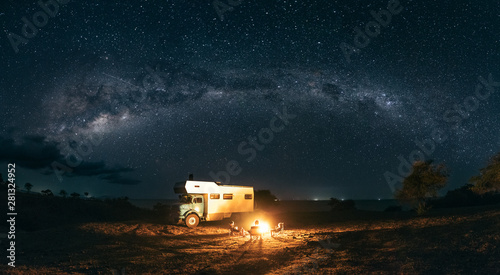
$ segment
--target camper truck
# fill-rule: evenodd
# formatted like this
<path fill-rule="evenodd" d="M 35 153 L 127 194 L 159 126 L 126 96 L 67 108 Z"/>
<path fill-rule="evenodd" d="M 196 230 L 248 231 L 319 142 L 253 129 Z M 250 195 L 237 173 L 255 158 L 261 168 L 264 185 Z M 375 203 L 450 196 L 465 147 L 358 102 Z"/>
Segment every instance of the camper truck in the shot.
<path fill-rule="evenodd" d="M 174 185 L 174 192 L 179 195 L 180 200 L 179 213 L 179 221 L 183 221 L 188 227 L 193 228 L 197 226 L 200 221 L 213 221 L 220 220 L 231 217 L 231 213 L 250 212 L 254 211 L 254 192 L 253 187 L 245 186 L 223 185 L 218 182 L 200 181 L 188 180 L 184 182 L 179 182 Z"/>

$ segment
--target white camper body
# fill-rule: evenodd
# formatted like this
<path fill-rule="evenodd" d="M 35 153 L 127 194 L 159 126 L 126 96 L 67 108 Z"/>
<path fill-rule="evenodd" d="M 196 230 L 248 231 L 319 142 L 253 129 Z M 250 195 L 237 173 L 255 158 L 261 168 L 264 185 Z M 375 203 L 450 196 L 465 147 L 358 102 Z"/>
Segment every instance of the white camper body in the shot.
<path fill-rule="evenodd" d="M 174 192 L 180 194 L 181 204 L 179 207 L 179 219 L 183 221 L 190 227 L 196 227 L 199 221 L 212 221 L 230 217 L 232 213 L 251 212 L 254 210 L 254 192 L 253 187 L 246 186 L 224 185 L 215 182 L 201 181 L 197 181 L 187 180 L 189 181 L 176 183 L 174 187 Z"/>

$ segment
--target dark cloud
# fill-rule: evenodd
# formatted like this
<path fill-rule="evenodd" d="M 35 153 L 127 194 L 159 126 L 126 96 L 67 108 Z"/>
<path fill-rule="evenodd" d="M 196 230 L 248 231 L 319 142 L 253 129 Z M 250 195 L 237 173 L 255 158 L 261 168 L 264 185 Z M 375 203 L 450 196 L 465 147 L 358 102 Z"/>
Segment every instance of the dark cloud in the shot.
<path fill-rule="evenodd" d="M 363 114 L 370 115 L 375 113 L 379 109 L 374 99 L 372 98 L 367 98 L 369 97 L 365 98 L 362 98 L 357 101 L 358 113 Z"/>
<path fill-rule="evenodd" d="M 139 180 L 134 179 L 130 178 L 124 178 L 121 174 L 117 173 L 112 173 L 99 177 L 104 180 L 105 180 L 110 183 L 116 184 L 129 185 L 136 185 L 142 182 Z"/>
<path fill-rule="evenodd" d="M 65 158 L 59 148 L 59 142 L 48 141 L 46 137 L 33 135 L 23 137 L 19 143 L 13 139 L 0 136 L 0 161 L 14 163 L 20 167 L 35 170 L 40 170 L 41 174 L 46 175 L 54 174 L 53 164 L 63 165 L 67 167 Z M 97 162 L 81 162 L 78 166 L 71 168 L 71 172 L 65 171 L 64 175 L 70 177 L 96 176 L 110 183 L 117 184 L 124 184 L 128 185 L 141 183 L 137 180 L 124 178 L 120 174 L 135 171 L 131 168 L 118 166 L 114 167 L 110 167 L 103 161 Z"/>
<path fill-rule="evenodd" d="M 72 173 L 76 176 L 97 176 L 115 174 L 119 174 L 125 172 L 129 172 L 134 171 L 134 169 L 125 167 L 114 167 L 112 168 L 107 166 L 103 160 L 99 162 L 84 162 L 75 168 L 74 168 Z"/>
<path fill-rule="evenodd" d="M 22 167 L 30 169 L 40 169 L 48 167 L 54 161 L 62 159 L 62 156 L 58 148 L 58 143 L 47 141 L 45 137 L 41 136 L 27 136 L 22 139 L 21 143 L 17 143 L 11 138 L 7 138 L 0 136 L 0 161 L 13 162 Z"/>
<path fill-rule="evenodd" d="M 330 96 L 336 100 L 339 100 L 343 93 L 343 90 L 339 87 L 336 85 L 329 83 L 325 83 L 322 87 L 322 92 Z"/>

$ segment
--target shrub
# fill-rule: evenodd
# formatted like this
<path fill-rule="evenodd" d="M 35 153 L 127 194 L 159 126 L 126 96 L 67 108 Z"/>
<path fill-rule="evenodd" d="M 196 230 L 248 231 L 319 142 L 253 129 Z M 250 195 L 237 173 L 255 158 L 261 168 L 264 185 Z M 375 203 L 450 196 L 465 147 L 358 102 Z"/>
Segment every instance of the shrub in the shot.
<path fill-rule="evenodd" d="M 396 206 L 392 205 L 394 206 L 389 206 L 383 211 L 388 212 L 398 212 L 402 211 L 402 207 L 400 206 Z"/>
<path fill-rule="evenodd" d="M 356 209 L 355 206 L 355 202 L 352 200 L 341 200 L 334 198 L 330 198 L 330 200 L 329 205 L 331 206 L 331 210 L 334 211 L 339 211 L 352 210 Z"/>

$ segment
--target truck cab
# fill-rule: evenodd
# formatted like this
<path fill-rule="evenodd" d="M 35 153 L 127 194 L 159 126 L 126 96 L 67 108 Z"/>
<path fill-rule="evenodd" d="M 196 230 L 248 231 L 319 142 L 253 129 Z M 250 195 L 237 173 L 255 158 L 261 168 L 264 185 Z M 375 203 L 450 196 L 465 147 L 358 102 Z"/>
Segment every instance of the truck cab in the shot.
<path fill-rule="evenodd" d="M 179 208 L 180 212 L 180 218 L 185 220 L 187 227 L 196 227 L 198 224 L 200 219 L 204 221 L 204 200 L 203 195 L 191 194 L 185 194 L 180 196 L 180 204 Z"/>

